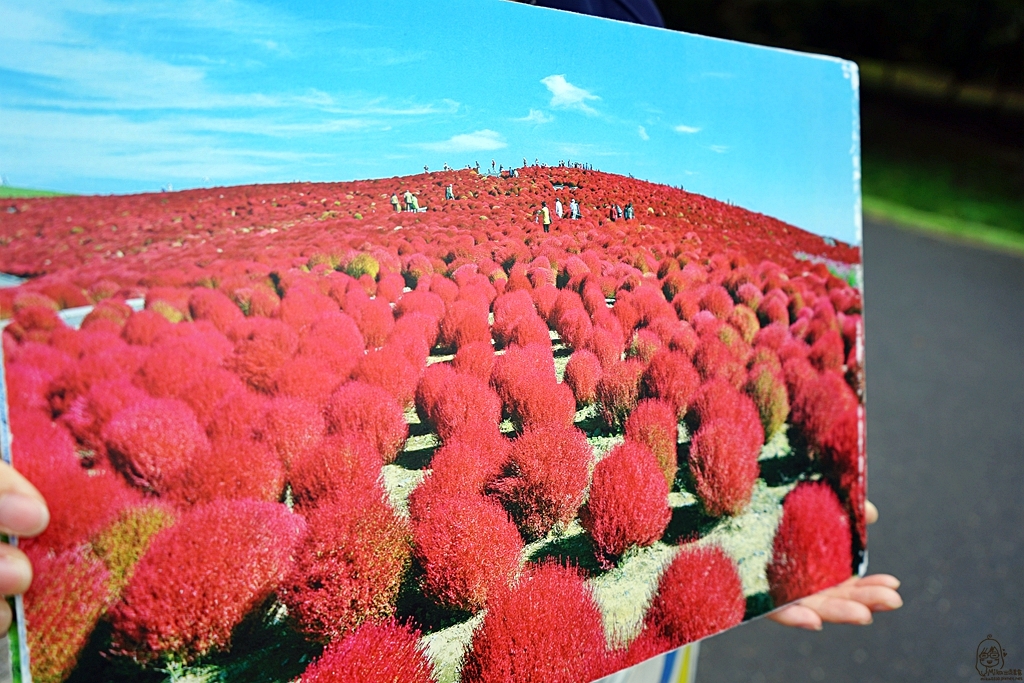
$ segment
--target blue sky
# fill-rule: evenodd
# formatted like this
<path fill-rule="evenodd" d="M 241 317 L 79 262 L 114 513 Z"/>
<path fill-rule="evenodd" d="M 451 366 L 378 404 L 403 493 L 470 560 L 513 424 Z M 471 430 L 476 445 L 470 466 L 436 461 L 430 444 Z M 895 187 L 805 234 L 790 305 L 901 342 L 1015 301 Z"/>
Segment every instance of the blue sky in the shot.
<path fill-rule="evenodd" d="M 859 241 L 859 133 L 856 67 L 845 62 L 601 20 L 497 0 L 250 1 L 246 0 L 0 0 L 0 174 L 11 185 L 84 193 L 117 193 L 298 180 L 330 181 L 391 176 L 470 164 L 579 161 L 603 170 L 678 186 L 780 218 L 803 228 L 851 242 Z"/>

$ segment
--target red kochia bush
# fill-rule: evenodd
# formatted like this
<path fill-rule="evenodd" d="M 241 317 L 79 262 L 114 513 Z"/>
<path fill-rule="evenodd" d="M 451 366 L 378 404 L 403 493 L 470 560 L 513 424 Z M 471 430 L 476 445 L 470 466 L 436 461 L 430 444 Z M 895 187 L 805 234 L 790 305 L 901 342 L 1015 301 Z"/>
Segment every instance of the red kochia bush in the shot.
<path fill-rule="evenodd" d="M 438 397 L 432 409 L 428 415 L 430 422 L 434 424 L 441 442 L 445 442 L 471 422 L 481 422 L 497 426 L 501 420 L 501 402 L 494 390 L 484 381 L 472 376 L 459 373 L 455 376 Z"/>
<path fill-rule="evenodd" d="M 49 412 L 50 406 L 47 397 L 47 392 L 54 376 L 44 369 L 23 363 L 8 362 L 6 369 L 6 378 L 8 397 L 11 405 Z"/>
<path fill-rule="evenodd" d="M 675 479 L 678 465 L 677 457 L 678 421 L 675 411 L 669 403 L 656 399 L 648 399 L 640 402 L 627 420 L 625 426 L 625 435 L 627 439 L 643 444 L 651 451 L 670 489 Z"/>
<path fill-rule="evenodd" d="M 91 449 L 92 453 L 87 459 L 94 462 L 105 459 L 107 452 L 105 443 L 102 437 L 102 429 L 117 412 L 130 405 L 148 399 L 147 394 L 136 386 L 126 377 L 94 382 L 86 394 L 75 399 L 65 412 L 59 418 L 60 423 L 67 427 L 86 449 Z M 26 403 L 21 403 L 11 396 L 12 405 L 31 405 Z"/>
<path fill-rule="evenodd" d="M 257 439 L 262 435 L 268 402 L 268 398 L 243 385 L 224 394 L 210 412 L 211 416 L 206 423 L 206 431 L 211 439 L 230 438 L 244 438 Z"/>
<path fill-rule="evenodd" d="M 418 383 L 415 393 L 415 403 L 417 414 L 422 422 L 433 426 L 430 417 L 440 396 L 446 391 L 447 387 L 455 378 L 457 374 L 452 365 L 445 363 L 435 363 L 428 366 L 424 371 Z"/>
<path fill-rule="evenodd" d="M 626 352 L 627 357 L 636 358 L 641 360 L 645 363 L 649 362 L 651 358 L 663 345 L 660 338 L 655 332 L 647 328 L 636 330 L 630 341 L 629 347 Z"/>
<path fill-rule="evenodd" d="M 394 326 L 394 315 L 389 303 L 384 298 L 364 299 L 356 305 L 350 306 L 346 305 L 345 311 L 355 320 L 366 342 L 368 348 L 375 348 L 383 345 Z"/>
<path fill-rule="evenodd" d="M 531 344 L 551 345 L 550 331 L 544 321 L 536 314 L 519 318 L 506 339 L 506 345 L 525 346 Z"/>
<path fill-rule="evenodd" d="M 763 430 L 760 426 L 760 418 L 757 408 L 751 399 L 738 391 L 731 385 L 723 380 L 719 379 L 707 383 L 700 388 L 695 398 L 692 410 L 686 417 L 695 432 L 702 424 L 720 421 L 724 421 L 734 426 L 737 433 L 741 433 L 758 447 L 763 444 Z"/>
<path fill-rule="evenodd" d="M 655 635 L 663 639 L 669 649 L 679 647 L 739 624 L 743 620 L 746 604 L 741 581 L 734 561 L 718 546 L 697 547 L 685 546 L 662 575 L 653 601 L 645 618 L 644 635 Z"/>
<path fill-rule="evenodd" d="M 112 461 L 135 486 L 159 493 L 165 492 L 169 483 L 174 480 L 198 458 L 203 457 L 209 447 L 206 435 L 198 423 L 192 410 L 184 403 L 171 399 L 149 399 L 124 408 L 115 415 L 102 431 Z"/>
<path fill-rule="evenodd" d="M 359 499 L 380 499 L 384 494 L 380 481 L 381 467 L 380 457 L 374 448 L 362 435 L 352 434 L 328 436 L 302 452 L 293 463 L 288 479 L 291 485 L 296 507 L 302 509 L 314 507 L 323 499 L 340 496 L 350 500 Z"/>
<path fill-rule="evenodd" d="M 706 382 L 716 378 L 724 378 L 738 388 L 742 386 L 746 379 L 746 369 L 743 361 L 732 352 L 727 344 L 716 335 L 704 335 L 694 356 L 694 364 Z"/>
<path fill-rule="evenodd" d="M 611 329 L 599 326 L 595 326 L 590 338 L 587 348 L 597 356 L 603 368 L 607 368 L 621 360 L 625 349 L 621 330 Z"/>
<path fill-rule="evenodd" d="M 209 320 L 221 333 L 226 333 L 231 326 L 244 317 L 240 308 L 223 293 L 216 290 L 204 288 L 198 288 L 192 291 L 188 301 L 189 310 L 194 320 Z"/>
<path fill-rule="evenodd" d="M 631 359 L 606 366 L 597 387 L 597 397 L 600 404 L 601 415 L 608 426 L 615 428 L 621 427 L 625 420 L 636 406 L 639 395 L 642 376 L 646 368 L 645 364 L 638 360 Z"/>
<path fill-rule="evenodd" d="M 596 355 L 585 349 L 581 349 L 574 352 L 570 357 L 565 368 L 564 381 L 572 390 L 578 405 L 588 405 L 597 401 L 597 387 L 602 374 L 602 366 Z"/>
<path fill-rule="evenodd" d="M 661 538 L 671 518 L 671 510 L 668 504 L 669 489 L 663 473 L 649 448 L 638 442 L 628 440 L 612 450 L 595 468 L 587 502 L 580 514 L 580 521 L 594 541 L 598 562 L 605 567 L 611 567 L 616 559 L 632 546 L 648 546 Z"/>
<path fill-rule="evenodd" d="M 557 424 L 548 424 L 527 430 L 513 442 L 510 458 L 509 476 L 495 482 L 493 486 L 526 536 L 530 538 L 544 537 L 556 523 L 567 524 L 572 521 L 580 507 L 588 480 L 592 451 L 583 433 L 576 428 Z"/>
<path fill-rule="evenodd" d="M 203 328 L 204 323 L 191 324 L 193 334 L 185 336 L 168 335 L 158 341 L 142 362 L 135 377 L 135 382 L 154 396 L 162 398 L 176 398 L 187 401 L 193 387 L 200 379 L 197 375 L 207 375 L 222 371 L 221 364 L 231 350 L 231 345 L 226 338 L 211 327 Z M 182 324 L 181 330 L 188 324 Z"/>
<path fill-rule="evenodd" d="M 837 371 L 841 370 L 845 357 L 844 340 L 838 331 L 830 329 L 817 339 L 812 345 L 807 359 L 820 371 Z"/>
<path fill-rule="evenodd" d="M 277 314 L 281 321 L 298 331 L 305 329 L 320 315 L 338 310 L 338 305 L 331 298 L 312 289 L 307 285 L 290 287 L 282 300 Z"/>
<path fill-rule="evenodd" d="M 812 374 L 802 389 L 798 387 L 793 393 L 792 412 L 794 423 L 800 425 L 811 444 L 819 447 L 835 422 L 843 415 L 857 410 L 859 402 L 855 393 L 839 373 L 829 371 L 820 375 Z"/>
<path fill-rule="evenodd" d="M 99 329 L 108 330 L 120 336 L 121 329 L 126 321 L 133 313 L 133 309 L 122 300 L 107 299 L 95 305 L 82 321 L 80 329 L 86 330 Z"/>
<path fill-rule="evenodd" d="M 445 304 L 441 297 L 434 293 L 418 290 L 404 293 L 395 305 L 395 315 L 400 318 L 411 313 L 420 313 L 428 315 L 438 320 L 444 318 Z"/>
<path fill-rule="evenodd" d="M 274 380 L 275 393 L 278 395 L 303 399 L 317 405 L 322 405 L 338 385 L 348 378 L 350 371 L 337 372 L 328 359 L 322 356 L 300 353 L 284 363 L 278 371 Z M 364 358 L 360 352 L 359 356 L 353 355 L 352 367 L 356 366 L 354 358 Z"/>
<path fill-rule="evenodd" d="M 66 429 L 52 422 L 47 414 L 40 411 L 22 409 L 14 405 L 11 411 L 13 461 L 18 469 L 34 484 L 48 502 L 50 513 L 50 522 L 46 531 L 36 539 L 21 542 L 56 549 L 80 544 L 116 517 L 119 512 L 134 499 L 132 492 L 115 473 L 107 471 L 89 472 L 82 467 L 75 451 L 75 446 Z"/>
<path fill-rule="evenodd" d="M 419 377 L 420 368 L 416 366 L 400 353 L 395 353 L 391 348 L 384 347 L 377 349 L 371 349 L 360 360 L 351 376 L 353 380 L 382 388 L 403 406 L 412 404 Z"/>
<path fill-rule="evenodd" d="M 380 388 L 359 382 L 349 382 L 338 387 L 331 396 L 324 411 L 329 428 L 333 433 L 355 433 L 368 439 L 378 451 L 385 465 L 393 462 L 402 448 L 408 433 L 408 426 L 405 421 L 401 405 L 389 394 Z"/>
<path fill-rule="evenodd" d="M 129 343 L 135 345 L 148 346 L 152 344 L 157 337 L 172 328 L 172 324 L 164 317 L 150 310 L 144 310 L 133 313 L 126 321 L 121 332 L 123 338 Z"/>
<path fill-rule="evenodd" d="M 486 616 L 474 635 L 462 669 L 462 680 L 466 683 L 587 683 L 603 674 L 606 646 L 601 615 L 590 591 L 577 571 L 550 562 L 534 568 L 513 588 L 494 596 L 489 602 Z"/>
<path fill-rule="evenodd" d="M 803 482 L 788 494 L 783 503 L 783 515 L 774 539 L 772 558 L 766 569 L 770 593 L 775 605 L 780 606 L 842 582 L 852 575 L 851 531 L 848 518 L 833 490 L 824 482 Z"/>
<path fill-rule="evenodd" d="M 784 380 L 781 375 L 781 370 L 775 370 L 768 363 L 754 366 L 750 371 L 744 390 L 754 401 L 760 414 L 765 436 L 769 438 L 783 427 L 790 411 L 788 396 Z"/>
<path fill-rule="evenodd" d="M 690 469 L 698 484 L 698 492 L 710 514 L 735 514 L 748 502 L 753 484 L 758 475 L 757 459 L 765 438 L 757 408 L 749 397 L 740 393 L 722 379 L 705 384 L 699 391 L 692 414 L 688 417 L 696 433 L 691 445 Z"/>
<path fill-rule="evenodd" d="M 365 623 L 349 636 L 331 643 L 318 659 L 314 660 L 299 679 L 298 683 L 337 683 L 342 682 L 379 683 L 435 683 L 432 668 L 419 642 L 420 632 L 389 619 L 381 624 Z"/>
<path fill-rule="evenodd" d="M 302 399 L 282 396 L 274 399 L 268 404 L 265 421 L 265 440 L 272 447 L 286 469 L 290 468 L 293 462 L 307 449 L 313 447 L 323 439 L 326 429 L 324 420 L 316 405 Z"/>
<path fill-rule="evenodd" d="M 484 493 L 487 484 L 500 475 L 508 462 L 512 443 L 501 434 L 496 425 L 476 422 L 465 425 L 461 431 L 436 450 L 431 460 L 431 474 L 413 490 L 408 500 L 409 513 L 413 519 L 423 518 L 436 501 L 443 501 L 452 497 Z"/>
<path fill-rule="evenodd" d="M 365 344 L 362 334 L 355 322 L 351 317 L 339 311 L 319 315 L 304 332 L 299 345 L 299 354 L 316 355 L 329 354 L 334 349 L 344 354 L 339 358 L 344 364 L 334 369 L 340 373 L 347 373 L 355 365 L 354 360 L 348 365 L 351 354 L 363 351 Z M 331 365 L 335 366 L 332 359 Z"/>
<path fill-rule="evenodd" d="M 573 349 L 584 349 L 589 342 L 593 332 L 593 327 L 589 315 L 582 305 L 565 310 L 556 321 L 556 329 L 565 345 Z"/>
<path fill-rule="evenodd" d="M 855 410 L 849 410 L 836 419 L 821 443 L 822 467 L 825 475 L 837 492 L 849 511 L 852 520 L 858 547 L 863 548 L 866 540 L 866 525 L 864 504 L 866 489 L 866 463 L 863 450 L 863 408 L 859 407 Z"/>
<path fill-rule="evenodd" d="M 195 459 L 182 474 L 179 481 L 170 484 L 169 496 L 193 505 L 210 502 L 219 499 L 248 499 L 275 502 L 279 500 L 284 489 L 285 477 L 283 465 L 271 447 L 266 443 L 245 438 L 229 438 L 213 441 L 207 455 Z"/>
<path fill-rule="evenodd" d="M 228 361 L 227 365 L 254 388 L 261 391 L 270 392 L 274 389 L 277 372 L 296 351 L 298 346 L 298 337 L 292 329 L 280 321 L 267 318 L 248 318 L 232 326 L 230 336 L 236 340 L 234 354 Z"/>
<path fill-rule="evenodd" d="M 576 401 L 570 388 L 566 385 L 557 382 L 553 376 L 545 373 L 534 371 L 512 377 L 503 387 L 505 409 L 517 428 L 522 429 L 544 424 L 558 424 L 567 426 L 573 424 L 576 411 Z"/>
<path fill-rule="evenodd" d="M 489 381 L 495 360 L 494 350 L 490 342 L 472 342 L 459 348 L 452 361 L 452 367 L 459 372 L 475 376 L 485 382 Z"/>
<path fill-rule="evenodd" d="M 299 630 L 313 639 L 328 642 L 349 634 L 366 621 L 379 621 L 393 616 L 399 589 L 410 560 L 410 534 L 407 521 L 401 520 L 384 500 L 336 496 L 323 501 L 307 513 L 308 535 L 297 554 L 294 569 L 282 585 L 278 593 Z"/>
<path fill-rule="evenodd" d="M 28 646 L 31 652 L 31 668 L 32 680 L 42 683 L 60 683 L 68 677 L 78 663 L 78 656 L 111 598 L 108 572 L 102 561 L 82 548 L 72 548 L 56 554 L 30 549 L 28 553 L 34 569 L 35 578 L 24 599 L 26 623 L 28 627 Z"/>
<path fill-rule="evenodd" d="M 440 323 L 440 343 L 444 346 L 453 347 L 457 349 L 466 344 L 474 342 L 489 342 L 491 338 L 487 307 L 476 301 L 459 300 L 454 302 L 448 306 L 445 316 Z"/>
<path fill-rule="evenodd" d="M 554 356 L 550 345 L 533 344 L 522 346 L 513 346 L 508 348 L 503 355 L 496 357 L 491 376 L 490 382 L 502 399 L 506 400 L 506 386 L 516 378 L 522 375 L 538 373 L 555 378 Z"/>
<path fill-rule="evenodd" d="M 435 501 L 425 516 L 413 525 L 414 553 L 423 569 L 422 588 L 425 594 L 447 607 L 474 612 L 484 608 L 489 596 L 508 585 L 518 572 L 523 542 L 518 530 L 505 511 L 498 503 L 479 495 L 469 494 Z"/>
<path fill-rule="evenodd" d="M 282 504 L 242 500 L 232 501 L 220 500 L 185 513 L 175 525 L 156 534 L 123 593 L 121 601 L 109 612 L 113 629 L 112 650 L 145 663 L 161 657 L 190 662 L 212 651 L 229 649 L 232 630 L 276 589 L 279 581 L 290 570 L 294 550 L 305 534 L 305 523 Z"/>
<path fill-rule="evenodd" d="M 520 321 L 525 318 L 536 316 L 536 311 L 533 300 L 528 292 L 524 290 L 518 290 L 513 292 L 499 296 L 494 300 L 493 311 L 494 317 L 493 330 L 495 341 L 502 345 L 507 344 L 513 330 Z"/>
<path fill-rule="evenodd" d="M 663 349 L 654 354 L 644 373 L 642 381 L 643 390 L 646 395 L 666 401 L 680 418 L 684 415 L 700 384 L 700 376 L 685 353 Z"/>

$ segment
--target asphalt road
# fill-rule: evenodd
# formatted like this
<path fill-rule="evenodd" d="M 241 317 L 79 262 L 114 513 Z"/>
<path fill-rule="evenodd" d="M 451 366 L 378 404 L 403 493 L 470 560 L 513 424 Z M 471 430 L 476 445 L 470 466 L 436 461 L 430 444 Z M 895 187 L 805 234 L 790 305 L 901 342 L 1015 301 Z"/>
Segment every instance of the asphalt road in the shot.
<path fill-rule="evenodd" d="M 827 626 L 820 634 L 784 628 L 763 619 L 702 642 L 697 680 L 702 683 L 827 681 L 832 682 L 981 681 L 975 666 L 978 643 L 991 634 L 1006 652 L 1004 668 L 1024 669 L 1024 258 L 988 251 L 877 223 L 867 223 L 864 231 L 869 494 L 882 513 L 869 538 L 870 571 L 898 575 L 905 606 L 897 612 L 878 615 L 870 627 Z"/>

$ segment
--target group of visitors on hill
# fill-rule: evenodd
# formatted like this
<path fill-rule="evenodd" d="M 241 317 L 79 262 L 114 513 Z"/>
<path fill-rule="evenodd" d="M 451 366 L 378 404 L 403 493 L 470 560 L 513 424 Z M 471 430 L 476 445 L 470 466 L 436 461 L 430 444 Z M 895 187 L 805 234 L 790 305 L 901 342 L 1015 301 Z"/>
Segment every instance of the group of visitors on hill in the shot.
<path fill-rule="evenodd" d="M 412 191 L 407 189 L 403 194 L 401 202 L 396 191 L 391 196 L 390 202 L 396 212 L 402 212 L 403 210 L 407 212 L 420 212 L 419 199 Z"/>

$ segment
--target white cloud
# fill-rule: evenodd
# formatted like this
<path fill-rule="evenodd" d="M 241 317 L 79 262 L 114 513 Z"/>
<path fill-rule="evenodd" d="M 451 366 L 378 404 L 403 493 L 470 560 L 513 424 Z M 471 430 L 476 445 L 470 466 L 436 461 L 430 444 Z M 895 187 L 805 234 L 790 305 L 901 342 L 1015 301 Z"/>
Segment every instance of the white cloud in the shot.
<path fill-rule="evenodd" d="M 730 147 L 723 145 L 711 145 L 708 149 L 717 153 L 724 153 L 728 151 Z"/>
<path fill-rule="evenodd" d="M 500 134 L 493 130 L 485 129 L 471 133 L 454 135 L 447 140 L 436 142 L 419 144 L 419 147 L 430 151 L 454 153 L 463 152 L 486 151 L 501 149 L 508 146 Z"/>
<path fill-rule="evenodd" d="M 278 177 L 290 169 L 307 168 L 331 160 L 331 155 L 323 153 L 272 151 L 225 147 L 208 129 L 218 121 L 186 117 L 142 122 L 132 121 L 116 115 L 86 115 L 68 112 L 6 110 L 2 114 L 10 136 L 4 148 L 16 162 L 10 164 L 12 175 L 27 176 L 35 169 L 18 161 L 28 159 L 41 160 L 50 177 L 94 178 L 132 178 L 137 181 L 149 181 L 156 185 L 172 180 L 194 184 L 200 179 L 210 178 L 215 182 L 237 182 L 244 179 Z"/>
<path fill-rule="evenodd" d="M 547 114 L 542 110 L 530 109 L 528 115 L 524 117 L 516 119 L 514 120 L 521 122 L 537 124 L 545 124 L 554 121 L 554 117 Z"/>
<path fill-rule="evenodd" d="M 673 130 L 680 133 L 688 134 L 692 134 L 700 132 L 701 128 L 681 124 L 674 127 Z"/>
<path fill-rule="evenodd" d="M 644 126 L 640 125 L 638 128 L 638 134 L 641 139 L 646 141 L 650 139 L 650 138 Z"/>
<path fill-rule="evenodd" d="M 588 105 L 587 101 L 597 101 L 601 98 L 586 90 L 568 82 L 564 75 L 552 75 L 542 79 L 541 83 L 545 85 L 552 94 L 550 104 L 551 108 L 574 109 L 589 114 L 597 114 L 597 111 Z"/>

